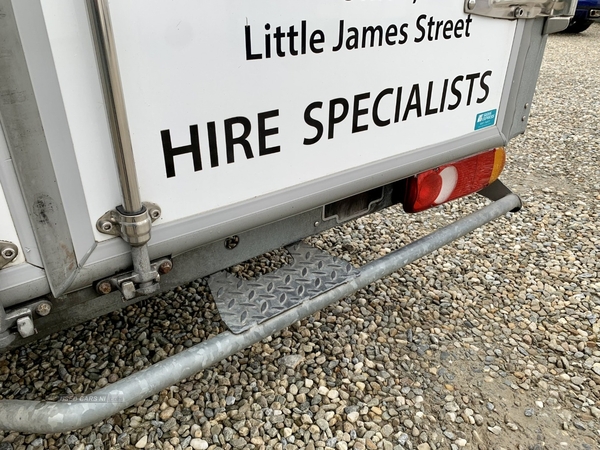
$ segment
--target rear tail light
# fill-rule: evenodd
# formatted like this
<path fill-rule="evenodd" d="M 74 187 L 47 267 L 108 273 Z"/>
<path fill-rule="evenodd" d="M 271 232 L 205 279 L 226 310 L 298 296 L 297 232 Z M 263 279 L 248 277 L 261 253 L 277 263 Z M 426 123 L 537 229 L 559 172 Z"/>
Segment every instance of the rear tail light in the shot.
<path fill-rule="evenodd" d="M 496 180 L 505 166 L 505 153 L 504 148 L 497 148 L 480 154 L 418 174 L 407 180 L 403 206 L 405 211 L 410 213 L 422 211 L 427 209 L 481 190 Z"/>

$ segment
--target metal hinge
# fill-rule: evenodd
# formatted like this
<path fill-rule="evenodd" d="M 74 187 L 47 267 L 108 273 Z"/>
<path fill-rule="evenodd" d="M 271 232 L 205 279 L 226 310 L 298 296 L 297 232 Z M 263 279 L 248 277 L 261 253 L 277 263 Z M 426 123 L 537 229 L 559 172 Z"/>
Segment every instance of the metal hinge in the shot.
<path fill-rule="evenodd" d="M 131 300 L 137 297 L 152 295 L 157 292 L 158 284 L 160 281 L 160 275 L 164 275 L 170 272 L 173 266 L 172 261 L 167 258 L 163 258 L 150 264 L 148 273 L 152 274 L 152 283 L 148 283 L 141 279 L 139 274 L 134 271 L 121 274 L 101 280 L 96 285 L 96 291 L 102 295 L 106 295 L 114 291 L 120 291 L 124 300 Z"/>
<path fill-rule="evenodd" d="M 532 19 L 540 17 L 572 16 L 575 12 L 577 0 L 465 0 L 465 12 L 471 14 L 494 18 L 513 19 Z"/>
<path fill-rule="evenodd" d="M 6 241 L 0 241 L 0 270 L 5 266 L 11 262 L 17 257 L 18 253 L 18 247 L 14 244 L 10 242 Z"/>
<path fill-rule="evenodd" d="M 158 268 L 150 263 L 147 243 L 151 236 L 152 222 L 161 217 L 161 210 L 158 205 L 148 202 L 143 202 L 141 211 L 133 214 L 127 213 L 122 206 L 117 206 L 115 210 L 108 211 L 98 220 L 96 225 L 98 230 L 103 233 L 118 236 L 131 245 L 131 253 L 134 270 L 127 274 L 104 280 L 98 284 L 100 293 L 107 293 L 117 288 L 123 295 L 124 299 L 129 300 L 136 297 L 152 295 L 160 289 L 159 281 L 160 277 Z"/>

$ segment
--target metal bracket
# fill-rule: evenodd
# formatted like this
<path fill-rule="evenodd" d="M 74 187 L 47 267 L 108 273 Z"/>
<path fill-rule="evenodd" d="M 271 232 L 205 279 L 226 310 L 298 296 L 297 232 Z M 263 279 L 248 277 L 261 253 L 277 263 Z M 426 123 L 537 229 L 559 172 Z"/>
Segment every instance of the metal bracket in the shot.
<path fill-rule="evenodd" d="M 571 16 L 574 14 L 578 0 L 465 0 L 465 5 L 464 9 L 465 13 L 493 18 L 508 19 L 534 19 L 538 17 Z"/>
<path fill-rule="evenodd" d="M 6 241 L 0 241 L 0 270 L 5 266 L 11 262 L 17 257 L 18 253 L 18 247 L 14 244 L 10 242 Z"/>
<path fill-rule="evenodd" d="M 5 348 L 17 337 L 16 333 L 11 333 L 10 328 L 16 325 L 18 333 L 24 338 L 29 337 L 37 333 L 34 325 L 33 318 L 35 313 L 39 316 L 45 316 L 49 314 L 52 308 L 51 302 L 47 300 L 38 300 L 18 307 L 18 308 L 6 311 L 0 303 L 0 348 Z"/>
<path fill-rule="evenodd" d="M 158 205 L 148 202 L 144 202 L 142 211 L 136 214 L 127 214 L 120 205 L 114 210 L 110 210 L 97 220 L 96 227 L 101 233 L 108 234 L 120 237 L 133 246 L 140 246 L 149 241 L 150 237 L 151 224 L 161 216 L 161 209 Z"/>
<path fill-rule="evenodd" d="M 563 31 L 569 26 L 571 19 L 570 17 L 553 17 L 547 19 L 544 28 L 543 33 L 544 35 L 556 33 Z"/>
<path fill-rule="evenodd" d="M 490 200 L 495 201 L 499 200 L 513 193 L 509 188 L 500 181 L 500 179 L 498 179 L 483 189 L 478 192 L 478 194 Z M 509 212 L 518 212 L 522 206 L 522 202 L 519 206 Z"/>
<path fill-rule="evenodd" d="M 119 290 L 122 294 L 124 300 L 130 300 L 138 297 L 151 295 L 158 291 L 159 287 L 160 276 L 169 273 L 173 267 L 171 259 L 164 258 L 154 262 L 150 266 L 150 272 L 153 277 L 153 283 L 147 283 L 147 280 L 143 280 L 140 275 L 134 271 L 122 274 L 99 281 L 96 285 L 96 291 L 102 295 L 106 295 L 114 291 Z"/>

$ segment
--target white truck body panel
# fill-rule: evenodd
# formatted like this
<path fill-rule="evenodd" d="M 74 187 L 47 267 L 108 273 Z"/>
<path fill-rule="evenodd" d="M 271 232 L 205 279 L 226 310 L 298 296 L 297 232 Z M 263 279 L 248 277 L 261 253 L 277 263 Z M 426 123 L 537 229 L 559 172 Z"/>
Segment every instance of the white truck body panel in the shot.
<path fill-rule="evenodd" d="M 461 2 L 345 2 L 313 0 L 279 7 L 278 2 L 216 2 L 180 1 L 166 8 L 161 0 L 120 0 L 110 5 L 142 198 L 161 205 L 163 214 L 156 226 L 253 199 L 424 148 L 494 126 L 502 113 L 501 103 L 517 22 L 465 15 Z M 91 42 L 83 3 L 48 0 L 42 2 L 50 41 L 92 224 L 107 210 L 119 203 L 119 192 Z M 167 129 L 174 148 L 190 145 L 190 125 L 198 128 L 201 170 L 195 170 L 192 153 L 174 156 L 171 177 L 167 172 L 161 133 Z M 247 139 L 251 160 L 240 143 L 233 145 L 233 157 L 226 156 L 225 120 L 244 116 L 252 128 Z M 334 137 L 329 139 L 328 116 L 331 99 L 346 99 L 348 106 L 347 117 L 334 127 Z M 266 154 L 259 157 L 258 113 L 267 113 L 264 122 Z M 215 124 L 216 156 L 210 154 L 208 123 Z M 297 36 L 281 38 L 279 50 L 274 35 L 278 26 L 289 34 L 292 26 Z M 236 119 L 230 127 L 234 138 L 242 135 L 245 127 Z M 376 113 L 380 121 L 391 121 L 387 126 L 375 125 L 372 106 L 381 93 Z M 317 135 L 317 122 L 324 127 L 322 138 L 310 146 L 304 143 Z M 312 102 L 324 103 L 310 111 L 312 126 L 304 116 Z M 363 28 L 381 26 L 382 34 L 375 31 L 373 48 L 370 33 Z M 264 37 L 270 33 L 271 57 L 267 58 Z M 345 105 L 337 103 L 334 114 L 340 114 Z M 107 237 L 95 231 L 97 241 Z M 358 113 L 353 132 L 354 108 Z"/>

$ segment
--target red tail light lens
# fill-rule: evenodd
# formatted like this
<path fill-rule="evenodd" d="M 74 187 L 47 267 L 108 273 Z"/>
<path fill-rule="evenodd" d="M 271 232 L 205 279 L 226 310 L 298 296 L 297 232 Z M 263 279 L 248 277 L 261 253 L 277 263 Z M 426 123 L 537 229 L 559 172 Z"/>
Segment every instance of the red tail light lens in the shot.
<path fill-rule="evenodd" d="M 505 153 L 504 148 L 497 148 L 480 154 L 418 174 L 407 180 L 405 198 L 403 205 L 405 211 L 410 213 L 419 212 L 455 199 L 478 191 L 489 185 L 498 178 L 505 165 Z"/>

